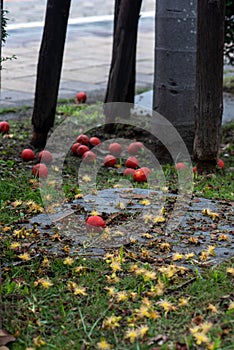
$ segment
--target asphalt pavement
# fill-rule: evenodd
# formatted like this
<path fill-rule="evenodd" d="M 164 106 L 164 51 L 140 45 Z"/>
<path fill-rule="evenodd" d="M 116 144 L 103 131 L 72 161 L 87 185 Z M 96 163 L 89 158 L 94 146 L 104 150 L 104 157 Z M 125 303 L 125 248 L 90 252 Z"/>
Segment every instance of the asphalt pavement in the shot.
<path fill-rule="evenodd" d="M 59 93 L 59 98 L 73 98 L 78 91 L 83 90 L 90 94 L 103 95 L 106 88 L 111 59 L 112 43 L 114 1 L 96 1 L 79 2 L 79 8 L 74 1 L 71 7 L 64 56 L 62 72 Z M 7 16 L 9 18 L 7 30 L 9 35 L 2 51 L 3 57 L 15 55 L 17 59 L 5 61 L 1 76 L 1 89 L 0 104 L 1 108 L 16 107 L 20 105 L 32 105 L 34 97 L 36 78 L 37 63 L 43 27 L 43 20 L 47 1 L 26 1 L 6 0 L 5 7 L 9 12 Z M 152 0 L 147 0 L 142 8 L 142 15 L 139 22 L 139 28 L 137 58 L 137 66 L 136 87 L 141 88 L 152 88 L 153 84 L 154 26 L 154 12 Z"/>
<path fill-rule="evenodd" d="M 86 91 L 88 95 L 94 98 L 103 98 L 107 83 L 111 59 L 113 24 L 114 0 L 104 0 L 76 1 L 72 0 L 71 5 L 60 85 L 59 98 L 73 98 L 78 91 Z M 25 105 L 32 106 L 34 99 L 37 65 L 47 0 L 4 0 L 4 8 L 9 11 L 7 15 L 8 19 L 7 31 L 9 35 L 2 51 L 3 57 L 15 55 L 16 59 L 4 62 L 4 68 L 1 73 L 1 83 L 0 108 L 13 108 Z M 141 16 L 139 22 L 139 27 L 137 51 L 136 80 L 136 88 L 141 89 L 147 89 L 152 90 L 153 86 L 154 64 L 154 24 L 155 0 L 144 0 L 142 4 Z M 234 118 L 234 100 L 232 96 L 224 93 L 224 121 L 228 121 Z M 149 108 L 152 108 L 152 91 L 136 97 L 137 102 Z M 234 75 L 234 67 L 224 67 L 229 74 Z"/>

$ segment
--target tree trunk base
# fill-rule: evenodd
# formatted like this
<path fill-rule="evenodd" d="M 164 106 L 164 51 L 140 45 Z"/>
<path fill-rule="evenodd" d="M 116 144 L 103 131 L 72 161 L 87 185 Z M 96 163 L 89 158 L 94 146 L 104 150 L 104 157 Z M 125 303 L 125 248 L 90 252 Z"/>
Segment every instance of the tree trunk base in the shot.
<path fill-rule="evenodd" d="M 39 132 L 35 130 L 33 130 L 33 134 L 30 143 L 34 148 L 39 150 L 44 148 L 46 144 L 48 132 Z"/>
<path fill-rule="evenodd" d="M 208 161 L 204 161 L 198 160 L 196 164 L 197 172 L 200 175 L 205 175 L 212 174 L 216 173 L 217 160 Z"/>

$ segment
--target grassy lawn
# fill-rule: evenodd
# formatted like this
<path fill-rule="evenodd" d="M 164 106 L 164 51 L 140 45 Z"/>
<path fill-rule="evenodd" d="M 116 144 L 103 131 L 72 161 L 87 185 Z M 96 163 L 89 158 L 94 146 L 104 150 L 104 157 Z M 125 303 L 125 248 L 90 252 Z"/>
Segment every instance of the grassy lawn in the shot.
<path fill-rule="evenodd" d="M 197 264 L 193 257 L 193 246 L 189 245 L 185 259 L 191 260 L 191 268 L 185 267 L 175 259 L 163 259 L 153 256 L 155 251 L 163 252 L 162 256 L 170 249 L 170 245 L 151 239 L 151 232 L 145 232 L 151 243 L 145 246 L 133 241 L 120 248 L 109 250 L 102 256 L 90 257 L 88 253 L 72 249 L 70 241 L 54 229 L 54 234 L 44 237 L 36 227 L 28 228 L 27 224 L 30 217 L 43 212 L 43 204 L 40 194 L 39 181 L 31 175 L 31 170 L 36 161 L 22 162 L 20 153 L 29 143 L 32 128 L 28 119 L 10 120 L 10 135 L 0 136 L 0 244 L 1 258 L 0 315 L 2 324 L 0 327 L 14 336 L 15 341 L 7 344 L 7 338 L 0 334 L 0 346 L 6 344 L 11 349 L 98 349 L 129 350 L 133 349 L 168 350 L 224 350 L 233 349 L 234 339 L 234 296 L 233 292 L 234 272 L 234 259 L 230 257 L 218 266 L 212 267 L 208 264 Z M 225 169 L 217 169 L 216 174 L 205 176 L 194 175 L 194 196 L 233 202 L 233 159 L 234 149 L 233 144 L 234 122 L 224 126 L 220 157 L 225 161 Z M 99 122 L 99 115 L 90 107 L 83 113 L 86 107 L 65 103 L 58 107 L 55 126 L 71 116 L 75 117 L 74 138 Z M 77 169 L 81 161 L 69 153 L 66 158 L 64 167 L 62 187 L 68 202 L 82 195 L 77 183 Z M 119 167 L 109 170 L 102 167 L 97 176 L 98 189 L 112 187 L 124 180 Z M 163 164 L 165 184 L 173 194 L 177 188 L 177 179 L 173 165 Z M 62 244 L 62 251 L 49 251 L 49 244 Z M 154 232 L 158 232 L 164 225 L 159 223 Z M 102 138 L 102 130 L 96 129 L 98 136 Z M 146 184 L 140 184 L 135 187 L 147 188 Z M 213 225 L 219 226 L 215 216 Z M 215 246 L 211 250 L 211 258 L 213 253 Z M 220 232 L 225 239 L 225 232 Z"/>

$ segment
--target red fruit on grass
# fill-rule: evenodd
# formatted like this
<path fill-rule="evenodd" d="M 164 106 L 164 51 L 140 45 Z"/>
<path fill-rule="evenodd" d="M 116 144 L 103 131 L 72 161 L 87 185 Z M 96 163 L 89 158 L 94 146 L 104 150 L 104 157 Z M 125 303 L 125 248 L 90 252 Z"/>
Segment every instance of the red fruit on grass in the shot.
<path fill-rule="evenodd" d="M 136 170 L 135 169 L 133 176 L 134 181 L 139 182 L 147 182 L 147 178 L 148 174 L 141 168 Z"/>
<path fill-rule="evenodd" d="M 151 170 L 147 167 L 142 167 L 141 169 L 144 171 L 147 176 L 150 174 L 151 174 Z"/>
<path fill-rule="evenodd" d="M 86 152 L 89 151 L 89 147 L 85 145 L 80 145 L 77 149 L 77 153 L 80 157 L 81 156 Z"/>
<path fill-rule="evenodd" d="M 116 156 L 120 155 L 120 154 L 122 150 L 122 146 L 118 143 L 112 143 L 111 145 L 110 143 L 109 149 L 110 153 Z"/>
<path fill-rule="evenodd" d="M 87 99 L 87 97 L 86 93 L 82 91 L 83 92 L 78 92 L 76 95 L 76 101 L 79 103 L 85 103 Z"/>
<path fill-rule="evenodd" d="M 88 151 L 84 153 L 82 157 L 83 162 L 87 164 L 92 164 L 96 158 L 96 154 L 95 153 L 91 151 Z"/>
<path fill-rule="evenodd" d="M 89 141 L 89 137 L 87 135 L 83 134 L 82 134 L 78 136 L 76 140 L 76 142 L 77 142 L 84 145 L 88 145 Z"/>
<path fill-rule="evenodd" d="M 42 163 L 50 163 L 52 160 L 52 155 L 50 151 L 46 150 L 42 150 L 41 153 L 40 151 L 38 156 L 40 161 L 42 161 Z"/>
<path fill-rule="evenodd" d="M 30 161 L 35 159 L 35 153 L 30 149 L 24 149 L 21 153 L 21 158 L 25 161 Z"/>
<path fill-rule="evenodd" d="M 134 142 L 130 144 L 128 148 L 128 153 L 132 155 L 134 155 L 140 152 L 140 150 L 144 147 L 142 143 L 140 142 Z"/>
<path fill-rule="evenodd" d="M 107 155 L 104 159 L 104 165 L 108 167 L 113 167 L 117 162 L 116 157 L 112 155 Z"/>
<path fill-rule="evenodd" d="M 133 168 L 126 168 L 123 173 L 124 176 L 132 175 L 132 177 L 135 171 Z"/>
<path fill-rule="evenodd" d="M 222 169 L 225 167 L 224 161 L 222 159 L 218 159 L 217 164 L 218 167 Z"/>
<path fill-rule="evenodd" d="M 89 143 L 93 146 L 96 146 L 100 144 L 101 142 L 99 138 L 97 137 L 92 137 L 89 139 Z"/>
<path fill-rule="evenodd" d="M 76 155 L 77 155 L 77 149 L 81 144 L 77 142 L 73 144 L 71 148 L 73 154 Z"/>
<path fill-rule="evenodd" d="M 9 131 L 10 127 L 9 123 L 5 121 L 1 121 L 3 122 L 0 122 L 0 132 L 3 133 L 7 133 Z"/>
<path fill-rule="evenodd" d="M 46 165 L 42 163 L 40 163 L 35 165 L 34 165 L 32 169 L 32 175 L 36 177 L 44 178 L 45 179 L 48 175 L 48 169 Z"/>
<path fill-rule="evenodd" d="M 194 166 L 193 169 L 193 173 L 197 173 L 197 166 Z"/>
<path fill-rule="evenodd" d="M 175 170 L 181 171 L 187 169 L 186 163 L 185 165 L 183 162 L 178 162 L 180 163 L 176 163 L 175 166 Z"/>
<path fill-rule="evenodd" d="M 144 144 L 142 142 L 136 141 L 138 142 L 134 142 L 141 148 L 144 148 Z"/>
<path fill-rule="evenodd" d="M 102 231 L 106 226 L 106 224 L 104 220 L 99 216 L 91 216 L 86 219 L 86 226 L 87 230 L 91 230 Z"/>
<path fill-rule="evenodd" d="M 132 156 L 128 158 L 125 163 L 126 167 L 133 168 L 137 168 L 139 165 L 138 159 L 136 157 Z"/>

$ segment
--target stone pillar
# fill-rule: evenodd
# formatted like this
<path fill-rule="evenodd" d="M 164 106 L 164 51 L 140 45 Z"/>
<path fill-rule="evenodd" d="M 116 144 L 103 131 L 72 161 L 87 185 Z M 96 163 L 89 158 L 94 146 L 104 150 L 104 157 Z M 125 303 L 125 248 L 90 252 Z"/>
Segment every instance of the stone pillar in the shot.
<path fill-rule="evenodd" d="M 153 110 L 158 112 L 169 120 L 177 129 L 184 141 L 191 155 L 192 155 L 194 134 L 194 116 L 195 94 L 196 60 L 196 22 L 197 0 L 157 0 L 156 5 L 155 40 L 155 73 L 153 99 Z M 157 127 L 156 121 L 154 126 Z"/>

